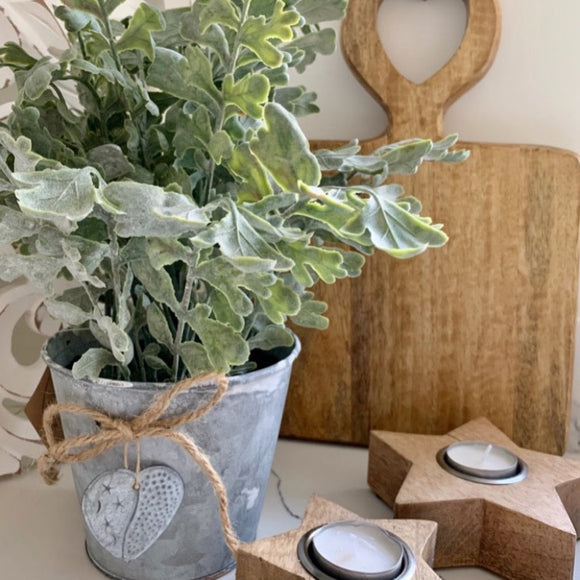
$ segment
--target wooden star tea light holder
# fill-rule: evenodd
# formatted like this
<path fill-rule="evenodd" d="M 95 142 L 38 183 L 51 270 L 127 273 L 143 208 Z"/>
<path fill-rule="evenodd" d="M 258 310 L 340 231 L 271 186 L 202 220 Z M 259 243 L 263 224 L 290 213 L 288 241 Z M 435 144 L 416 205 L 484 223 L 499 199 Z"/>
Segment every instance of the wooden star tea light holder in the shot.
<path fill-rule="evenodd" d="M 435 544 L 436 526 L 435 522 L 392 520 L 366 520 L 343 508 L 318 496 L 314 496 L 310 501 L 300 527 L 282 534 L 242 545 L 238 552 L 236 580 L 306 580 L 310 579 L 323 580 L 344 579 L 363 580 L 435 580 L 440 577 L 431 569 Z M 401 562 L 396 568 L 378 573 L 353 572 L 350 563 L 348 568 L 340 566 L 332 570 L 332 562 L 347 557 L 356 541 L 353 536 L 358 531 L 384 534 L 400 550 Z M 349 547 L 342 550 L 336 546 L 340 539 L 342 529 L 348 537 Z M 330 553 L 325 552 L 324 541 L 320 541 L 322 533 L 328 533 Z M 327 557 L 326 561 L 319 561 L 318 556 Z M 367 554 L 360 557 L 368 562 Z"/>
<path fill-rule="evenodd" d="M 486 419 L 476 419 L 442 436 L 418 435 L 380 431 L 372 431 L 369 452 L 368 482 L 373 491 L 393 509 L 396 518 L 416 518 L 438 522 L 438 528 L 434 567 L 476 566 L 484 568 L 510 580 L 570 580 L 573 574 L 576 539 L 580 524 L 580 463 L 556 456 L 520 448 Z"/>

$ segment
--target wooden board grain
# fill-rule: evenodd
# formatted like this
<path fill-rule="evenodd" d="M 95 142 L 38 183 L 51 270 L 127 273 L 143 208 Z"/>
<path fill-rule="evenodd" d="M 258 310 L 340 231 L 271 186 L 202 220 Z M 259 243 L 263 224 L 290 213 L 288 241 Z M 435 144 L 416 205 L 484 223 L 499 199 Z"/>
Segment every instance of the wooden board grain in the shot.
<path fill-rule="evenodd" d="M 472 152 L 467 162 L 459 165 L 426 164 L 414 176 L 396 179 L 423 202 L 424 213 L 443 223 L 451 239 L 445 248 L 430 251 L 409 261 L 397 261 L 384 255 L 373 255 L 360 278 L 317 289 L 319 296 L 330 303 L 331 328 L 325 332 L 298 331 L 303 343 L 303 353 L 296 363 L 281 434 L 301 438 L 366 444 L 371 428 L 440 435 L 478 416 L 486 416 L 519 445 L 551 453 L 565 452 L 570 408 L 577 294 L 580 209 L 580 161 L 574 153 L 550 147 L 471 143 L 459 143 Z M 443 112 L 454 100 L 482 77 L 492 62 L 499 41 L 500 15 L 497 0 L 470 0 L 467 31 L 457 53 L 437 74 L 418 86 L 400 75 L 385 56 L 375 23 L 381 0 L 351 0 L 342 35 L 343 51 L 352 68 L 389 115 L 389 133 L 363 143 L 367 152 L 383 144 L 414 136 L 441 138 Z M 315 147 L 337 144 L 316 142 Z"/>

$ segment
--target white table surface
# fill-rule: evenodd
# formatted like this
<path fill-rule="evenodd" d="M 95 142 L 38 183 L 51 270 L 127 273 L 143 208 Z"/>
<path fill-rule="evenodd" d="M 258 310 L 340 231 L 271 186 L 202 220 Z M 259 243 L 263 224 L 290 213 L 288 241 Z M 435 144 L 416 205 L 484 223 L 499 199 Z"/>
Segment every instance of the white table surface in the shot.
<path fill-rule="evenodd" d="M 64 468 L 61 481 L 54 487 L 46 486 L 34 471 L 0 480 L 0 580 L 105 580 L 104 576 L 92 566 L 85 554 L 83 527 L 69 468 Z M 289 508 L 297 514 L 302 515 L 310 496 L 316 493 L 366 518 L 389 518 L 391 513 L 384 503 L 371 492 L 366 483 L 368 450 L 352 447 L 281 440 L 278 445 L 273 469 L 281 478 L 281 491 Z M 273 535 L 296 527 L 300 523 L 286 511 L 279 497 L 276 477 L 271 476 L 258 533 L 259 537 Z M 438 574 L 445 580 L 489 580 L 500 578 L 478 568 L 438 569 Z M 579 550 L 578 546 L 574 579 L 580 580 Z M 233 580 L 236 576 L 230 572 L 223 580 Z"/>

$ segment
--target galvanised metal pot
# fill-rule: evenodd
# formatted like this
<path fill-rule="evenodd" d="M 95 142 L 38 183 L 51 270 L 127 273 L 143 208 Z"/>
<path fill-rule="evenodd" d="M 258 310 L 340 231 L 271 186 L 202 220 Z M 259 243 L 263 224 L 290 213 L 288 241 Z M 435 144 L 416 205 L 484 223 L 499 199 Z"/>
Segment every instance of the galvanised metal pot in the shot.
<path fill-rule="evenodd" d="M 230 516 L 240 541 L 254 541 L 275 450 L 292 364 L 301 349 L 297 338 L 295 346 L 280 353 L 279 362 L 244 375 L 232 377 L 226 394 L 216 407 L 196 421 L 181 427 L 208 456 L 225 484 L 230 504 Z M 141 470 L 155 466 L 167 466 L 179 474 L 184 484 L 183 500 L 168 526 L 155 542 L 137 558 L 129 561 L 114 556 L 97 541 L 85 521 L 87 553 L 94 564 L 109 576 L 125 580 L 188 580 L 219 577 L 234 567 L 235 561 L 224 541 L 215 494 L 207 478 L 197 465 L 181 447 L 162 438 L 146 438 L 141 441 L 140 456 Z M 91 344 L 87 334 L 79 331 L 64 331 L 49 339 L 42 354 L 50 368 L 58 402 L 72 402 L 124 419 L 135 417 L 148 408 L 156 394 L 168 386 L 158 383 L 132 383 L 99 379 L 98 381 L 76 380 L 69 369 L 73 363 Z M 124 468 L 124 444 L 89 460 L 72 466 L 74 482 L 80 501 L 91 483 L 104 472 Z M 178 395 L 169 408 L 166 416 L 178 415 L 201 406 L 210 399 L 216 388 L 210 384 L 194 387 Z M 64 436 L 70 437 L 97 432 L 98 427 L 93 420 L 83 415 L 62 413 Z M 135 445 L 129 445 L 129 469 L 136 464 Z"/>

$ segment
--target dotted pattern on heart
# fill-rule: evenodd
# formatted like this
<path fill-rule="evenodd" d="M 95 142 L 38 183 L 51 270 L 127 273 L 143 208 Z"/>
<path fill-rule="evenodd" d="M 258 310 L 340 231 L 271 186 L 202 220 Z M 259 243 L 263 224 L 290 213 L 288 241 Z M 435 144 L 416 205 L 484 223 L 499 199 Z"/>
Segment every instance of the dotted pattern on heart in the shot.
<path fill-rule="evenodd" d="M 138 502 L 135 514 L 129 526 L 125 539 L 124 556 L 125 560 L 131 560 L 136 558 L 144 552 L 159 536 L 165 530 L 183 499 L 183 482 L 176 473 L 172 474 L 168 471 L 159 469 L 153 470 L 149 469 L 142 472 L 140 479 L 140 484 Z"/>
<path fill-rule="evenodd" d="M 183 482 L 179 474 L 169 467 L 155 466 L 143 470 L 140 475 L 139 489 L 135 489 L 135 473 L 126 469 L 104 472 L 93 480 L 86 489 L 82 501 L 82 510 L 87 526 L 100 545 L 115 557 L 130 561 L 137 558 L 153 545 L 170 524 L 183 499 Z"/>

